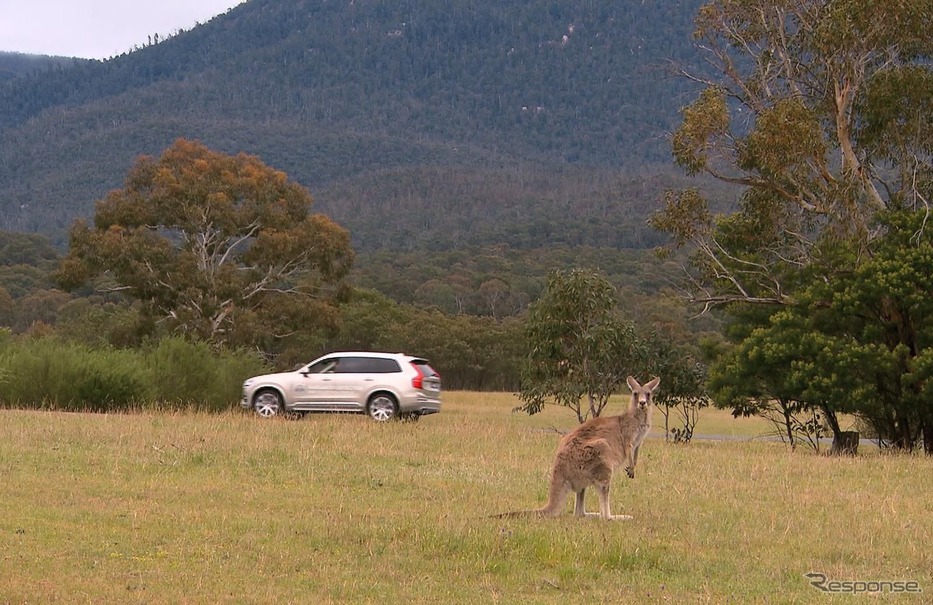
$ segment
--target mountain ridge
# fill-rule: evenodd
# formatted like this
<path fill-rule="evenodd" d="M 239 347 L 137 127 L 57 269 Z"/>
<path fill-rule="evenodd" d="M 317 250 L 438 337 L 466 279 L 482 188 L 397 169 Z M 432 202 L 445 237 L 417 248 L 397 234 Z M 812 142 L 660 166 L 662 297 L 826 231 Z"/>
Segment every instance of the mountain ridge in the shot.
<path fill-rule="evenodd" d="M 330 214 L 350 229 L 356 246 L 366 249 L 505 241 L 515 246 L 562 244 L 584 238 L 567 234 L 593 227 L 594 245 L 649 246 L 657 237 L 621 238 L 611 232 L 644 231 L 644 213 L 663 188 L 683 179 L 669 159 L 666 137 L 693 88 L 665 72 L 665 62 L 695 62 L 689 29 L 700 0 L 668 0 L 632 5 L 605 0 L 483 2 L 478 0 L 454 0 L 441 5 L 424 0 L 378 1 L 250 0 L 193 29 L 112 60 L 57 64 L 0 82 L 0 228 L 49 234 L 60 239 L 72 219 L 93 213 L 93 202 L 118 185 L 139 154 L 157 155 L 177 137 L 196 139 L 219 151 L 253 153 L 311 189 L 317 200 L 316 210 Z M 403 209 L 433 208 L 445 218 L 414 233 L 399 221 L 387 221 Z M 475 233 L 465 239 L 447 237 L 454 223 Z M 629 196 L 640 181 L 653 186 Z M 549 224 L 551 229 L 530 229 L 535 222 Z"/>

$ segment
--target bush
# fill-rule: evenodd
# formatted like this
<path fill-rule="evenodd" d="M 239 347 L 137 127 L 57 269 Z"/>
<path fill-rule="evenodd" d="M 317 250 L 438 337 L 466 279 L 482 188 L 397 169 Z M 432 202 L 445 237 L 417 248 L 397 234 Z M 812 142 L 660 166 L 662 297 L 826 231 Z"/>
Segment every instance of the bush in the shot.
<path fill-rule="evenodd" d="M 146 401 L 150 395 L 136 355 L 132 352 L 109 349 L 93 349 L 85 345 L 61 341 L 52 337 L 39 337 L 5 342 L 0 351 L 0 399 L 7 405 L 29 408 L 51 408 L 67 410 L 114 411 L 127 409 Z"/>
<path fill-rule="evenodd" d="M 70 408 L 88 411 L 125 411 L 146 401 L 148 393 L 147 386 L 134 370 L 127 371 L 126 367 L 107 365 L 99 366 L 93 361 L 87 368 L 84 374 L 77 382 L 71 399 L 68 403 Z M 131 365 L 136 360 L 130 360 Z"/>
<path fill-rule="evenodd" d="M 242 350 L 217 349 L 202 341 L 190 341 L 180 337 L 169 337 L 161 340 L 153 347 L 145 351 L 144 356 L 150 379 L 156 390 L 156 397 L 161 403 L 170 407 L 194 407 L 211 411 L 227 410 L 240 399 L 243 379 L 267 371 L 259 356 Z"/>
<path fill-rule="evenodd" d="M 146 350 L 125 350 L 79 344 L 52 337 L 16 338 L 0 332 L 0 403 L 8 407 L 104 412 L 125 410 L 142 407 L 194 408 L 210 411 L 227 410 L 238 404 L 242 379 L 266 371 L 259 357 L 244 351 L 215 350 L 206 344 L 175 337 L 163 339 Z"/>

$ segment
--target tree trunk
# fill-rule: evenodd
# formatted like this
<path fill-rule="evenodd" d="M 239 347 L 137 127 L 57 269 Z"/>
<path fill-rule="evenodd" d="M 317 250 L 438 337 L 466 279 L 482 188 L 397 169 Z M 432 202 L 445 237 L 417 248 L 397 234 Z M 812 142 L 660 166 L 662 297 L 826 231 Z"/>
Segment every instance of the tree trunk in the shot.
<path fill-rule="evenodd" d="M 834 434 L 833 443 L 830 452 L 831 455 L 849 455 L 853 456 L 857 455 L 860 435 L 858 431 L 841 431 Z"/>
<path fill-rule="evenodd" d="M 780 403 L 783 415 L 786 434 L 793 452 L 796 448 L 796 443 L 794 437 L 792 422 L 792 415 L 789 407 L 782 400 Z"/>
<path fill-rule="evenodd" d="M 833 434 L 833 444 L 829 453 L 832 455 L 843 454 L 842 445 L 845 439 L 843 436 L 846 432 L 841 431 L 837 417 L 834 411 L 824 404 L 821 408 L 824 414 L 824 418 L 829 426 Z M 857 450 L 858 438 L 858 434 L 856 431 L 855 446 Z"/>
<path fill-rule="evenodd" d="M 914 448 L 914 437 L 911 432 L 909 420 L 901 413 L 897 412 L 895 415 L 895 429 L 893 443 L 894 448 L 902 451 L 909 452 Z"/>
<path fill-rule="evenodd" d="M 924 422 L 922 433 L 923 435 L 923 442 L 924 452 L 928 455 L 933 455 L 933 421 L 928 420 Z"/>

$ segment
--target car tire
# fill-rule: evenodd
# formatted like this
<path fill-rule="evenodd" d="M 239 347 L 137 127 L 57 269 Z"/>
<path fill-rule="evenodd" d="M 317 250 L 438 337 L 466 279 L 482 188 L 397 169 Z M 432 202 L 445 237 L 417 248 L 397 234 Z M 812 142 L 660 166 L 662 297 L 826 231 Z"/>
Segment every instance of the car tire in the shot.
<path fill-rule="evenodd" d="M 264 418 L 271 418 L 284 411 L 283 401 L 281 395 L 276 391 L 272 389 L 265 389 L 258 392 L 253 399 L 253 406 L 256 414 Z"/>
<path fill-rule="evenodd" d="M 386 422 L 397 417 L 398 413 L 398 405 L 393 396 L 385 393 L 377 393 L 370 398 L 367 404 L 367 412 L 372 419 L 378 422 Z"/>

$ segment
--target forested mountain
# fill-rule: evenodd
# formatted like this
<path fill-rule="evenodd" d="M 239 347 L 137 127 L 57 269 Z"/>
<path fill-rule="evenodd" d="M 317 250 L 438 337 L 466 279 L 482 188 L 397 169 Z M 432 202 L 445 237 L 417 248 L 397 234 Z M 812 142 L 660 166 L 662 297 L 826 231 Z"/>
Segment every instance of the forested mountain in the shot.
<path fill-rule="evenodd" d="M 217 151 L 253 153 L 311 189 L 321 210 L 348 227 L 359 250 L 432 248 L 504 242 L 512 246 L 571 245 L 642 247 L 657 243 L 644 227 L 645 214 L 661 190 L 675 179 L 666 134 L 677 124 L 679 108 L 694 97 L 688 81 L 669 76 L 669 63 L 695 63 L 690 26 L 701 1 L 535 0 L 250 0 L 205 24 L 108 61 L 57 62 L 0 82 L 0 229 L 44 232 L 61 244 L 63 231 L 75 217 L 91 215 L 94 201 L 118 185 L 139 154 L 157 155 L 176 138 L 198 139 Z"/>
<path fill-rule="evenodd" d="M 52 69 L 58 66 L 65 67 L 84 62 L 84 59 L 25 54 L 0 51 L 0 83 L 23 75 L 30 74 L 38 71 Z"/>

